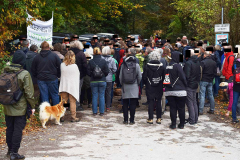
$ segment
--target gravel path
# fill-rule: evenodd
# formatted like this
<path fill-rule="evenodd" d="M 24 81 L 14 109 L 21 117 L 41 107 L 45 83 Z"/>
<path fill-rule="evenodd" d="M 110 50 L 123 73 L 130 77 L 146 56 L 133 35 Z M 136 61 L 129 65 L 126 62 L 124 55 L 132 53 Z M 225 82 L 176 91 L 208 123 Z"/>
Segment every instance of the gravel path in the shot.
<path fill-rule="evenodd" d="M 98 115 L 94 118 L 90 109 L 80 112 L 83 113 L 81 121 L 77 123 L 64 122 L 62 126 L 59 126 L 52 124 L 47 125 L 48 129 L 32 134 L 28 136 L 24 136 L 21 148 L 19 152 L 27 157 L 26 160 L 77 160 L 81 159 L 94 160 L 98 159 L 115 160 L 126 160 L 130 159 L 139 160 L 153 159 L 174 160 L 176 159 L 181 160 L 204 160 L 202 159 L 211 160 L 235 160 L 239 159 L 240 154 L 240 139 L 239 130 L 230 127 L 223 123 L 212 122 L 207 114 L 200 117 L 200 122 L 194 126 L 186 125 L 184 129 L 170 130 L 168 127 L 170 123 L 169 112 L 165 112 L 161 125 L 156 124 L 154 119 L 154 124 L 150 125 L 146 123 L 147 113 L 146 109 L 138 110 L 136 114 L 136 125 L 123 125 L 122 123 L 123 119 L 121 114 L 116 111 L 112 111 L 104 116 L 102 117 Z M 4 159 L 6 153 L 6 149 L 0 150 L 0 159 Z"/>

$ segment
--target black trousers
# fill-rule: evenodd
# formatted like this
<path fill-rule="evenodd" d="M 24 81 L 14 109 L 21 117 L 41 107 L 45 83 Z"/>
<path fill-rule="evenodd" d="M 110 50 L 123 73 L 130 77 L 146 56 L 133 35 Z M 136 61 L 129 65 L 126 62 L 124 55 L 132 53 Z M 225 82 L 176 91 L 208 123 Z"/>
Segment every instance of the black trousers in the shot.
<path fill-rule="evenodd" d="M 146 100 L 148 101 L 148 109 L 149 119 L 153 119 L 153 114 L 155 105 L 156 105 L 156 109 L 157 119 L 160 118 L 161 118 L 162 113 L 161 98 L 157 99 L 150 99 Z"/>
<path fill-rule="evenodd" d="M 130 122 L 133 122 L 134 120 L 135 113 L 137 101 L 138 101 L 138 98 L 131 98 L 129 99 L 123 99 L 123 111 L 124 121 L 128 121 L 128 105 L 130 109 Z"/>
<path fill-rule="evenodd" d="M 170 106 L 170 114 L 172 125 L 176 125 L 176 121 L 177 113 L 178 111 L 180 121 L 180 125 L 183 126 L 184 126 L 185 120 L 185 107 L 186 97 L 181 97 L 171 96 L 167 96 L 167 99 Z"/>
<path fill-rule="evenodd" d="M 20 145 L 22 138 L 22 132 L 26 125 L 26 117 L 25 115 L 23 116 L 5 116 L 6 126 L 7 126 L 6 133 L 6 140 L 8 147 L 9 151 L 11 151 L 15 153 L 18 153 L 19 147 L 20 149 Z"/>
<path fill-rule="evenodd" d="M 92 96 L 91 87 L 87 89 L 82 89 L 81 92 L 81 96 L 80 103 L 83 104 L 83 101 L 87 99 L 89 105 L 90 103 L 91 105 L 92 100 Z"/>

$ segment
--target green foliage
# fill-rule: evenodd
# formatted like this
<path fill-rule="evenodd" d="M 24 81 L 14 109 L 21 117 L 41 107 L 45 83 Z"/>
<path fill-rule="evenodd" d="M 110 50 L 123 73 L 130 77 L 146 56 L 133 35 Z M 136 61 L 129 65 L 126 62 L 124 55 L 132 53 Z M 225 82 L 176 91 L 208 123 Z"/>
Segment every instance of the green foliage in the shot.
<path fill-rule="evenodd" d="M 9 64 L 12 60 L 12 56 L 5 55 L 3 58 L 0 58 L 0 75 L 3 69 L 7 64 L 9 61 Z"/>
<path fill-rule="evenodd" d="M 0 103 L 0 128 L 3 127 L 5 127 L 5 119 L 4 116 L 5 118 L 4 113 L 3 109 L 4 109 L 2 105 Z"/>

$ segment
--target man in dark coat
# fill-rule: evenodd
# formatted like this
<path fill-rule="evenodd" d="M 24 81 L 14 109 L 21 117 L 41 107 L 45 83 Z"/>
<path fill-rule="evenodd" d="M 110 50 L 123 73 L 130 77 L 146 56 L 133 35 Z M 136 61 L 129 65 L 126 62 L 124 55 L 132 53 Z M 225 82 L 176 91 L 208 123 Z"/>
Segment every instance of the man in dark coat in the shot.
<path fill-rule="evenodd" d="M 213 59 L 212 61 L 211 55 L 207 50 L 204 54 L 204 58 L 201 63 L 202 71 L 202 78 L 200 84 L 200 97 L 199 114 L 202 115 L 203 113 L 204 104 L 205 100 L 205 96 L 206 90 L 208 91 L 208 95 L 210 103 L 210 109 L 207 113 L 214 114 L 215 105 L 212 88 L 213 86 L 213 80 L 217 72 L 217 66 L 215 61 Z"/>
<path fill-rule="evenodd" d="M 192 125 L 198 122 L 198 109 L 196 97 L 196 91 L 200 82 L 201 73 L 200 68 L 200 61 L 199 63 L 198 58 L 195 54 L 193 49 L 190 49 L 190 56 L 191 56 L 185 64 L 184 69 L 184 70 L 186 77 L 187 82 L 187 86 L 186 91 L 187 89 L 187 95 L 186 104 L 188 108 L 189 116 L 188 122 Z"/>

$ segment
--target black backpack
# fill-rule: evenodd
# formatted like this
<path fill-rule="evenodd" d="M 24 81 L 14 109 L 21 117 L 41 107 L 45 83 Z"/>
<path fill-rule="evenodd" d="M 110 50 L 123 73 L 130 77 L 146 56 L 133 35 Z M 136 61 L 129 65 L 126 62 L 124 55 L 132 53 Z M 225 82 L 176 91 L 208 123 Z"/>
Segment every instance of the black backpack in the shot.
<path fill-rule="evenodd" d="M 157 87 L 162 81 L 162 77 L 159 73 L 158 71 L 161 65 L 159 65 L 159 66 L 155 72 L 151 72 L 149 68 L 148 69 L 148 64 L 147 67 L 147 75 L 148 73 L 147 77 L 149 84 L 153 87 Z"/>
<path fill-rule="evenodd" d="M 95 60 L 92 60 L 95 65 L 95 66 L 92 73 L 93 73 L 93 78 L 99 79 L 103 77 L 104 74 L 103 73 L 101 69 L 94 61 Z M 101 60 L 100 59 L 100 61 L 101 61 Z"/>
<path fill-rule="evenodd" d="M 131 84 L 135 83 L 137 75 L 136 72 L 136 58 L 135 61 L 127 62 L 129 63 L 128 65 L 125 60 L 123 63 L 122 68 L 122 82 L 125 84 Z"/>
<path fill-rule="evenodd" d="M 12 72 L 8 73 L 4 73 L 0 75 L 0 103 L 4 105 L 11 105 L 15 104 L 19 101 L 23 94 L 23 93 L 19 87 L 18 82 L 18 74 L 22 72 L 23 70 L 22 68 L 20 71 L 13 73 Z"/>

